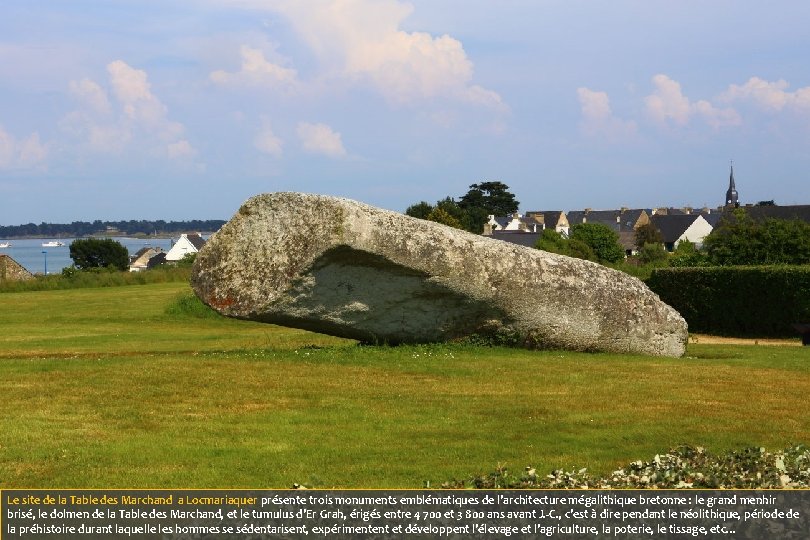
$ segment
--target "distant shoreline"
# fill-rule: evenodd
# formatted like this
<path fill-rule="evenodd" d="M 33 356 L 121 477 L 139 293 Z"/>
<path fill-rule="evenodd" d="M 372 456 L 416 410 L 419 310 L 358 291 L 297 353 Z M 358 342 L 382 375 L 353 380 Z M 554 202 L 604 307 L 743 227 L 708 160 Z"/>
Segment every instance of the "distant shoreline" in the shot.
<path fill-rule="evenodd" d="M 44 223 L 36 224 L 32 223 L 17 225 L 0 226 L 0 239 L 54 239 L 77 238 L 110 238 L 123 237 L 141 239 L 167 239 L 176 238 L 185 233 L 197 233 L 209 235 L 218 230 L 225 224 L 226 220 L 212 220 L 192 220 L 176 221 L 154 220 L 107 221 L 95 220 L 91 222 L 85 221 L 77 221 L 69 223 Z"/>
<path fill-rule="evenodd" d="M 181 233 L 174 234 L 170 233 L 151 234 L 147 235 L 142 233 L 129 234 L 125 233 L 96 233 L 89 235 L 28 235 L 0 237 L 3 240 L 15 240 L 60 239 L 69 238 L 73 239 L 96 238 L 129 238 L 149 240 L 150 239 L 171 239 L 180 237 Z M 204 231 L 197 231 L 203 236 L 209 236 L 216 232 Z"/>

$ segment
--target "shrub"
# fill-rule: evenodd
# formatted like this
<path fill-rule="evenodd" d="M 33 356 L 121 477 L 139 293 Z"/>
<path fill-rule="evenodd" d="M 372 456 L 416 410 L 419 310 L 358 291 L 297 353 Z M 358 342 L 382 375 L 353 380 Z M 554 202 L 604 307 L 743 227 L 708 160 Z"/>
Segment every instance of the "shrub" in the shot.
<path fill-rule="evenodd" d="M 662 300 L 678 310 L 688 323 L 690 331 L 734 336 L 795 337 L 791 324 L 798 322 L 810 322 L 810 266 L 761 266 L 757 267 L 725 267 L 669 268 L 654 270 L 647 284 Z"/>
<path fill-rule="evenodd" d="M 0 292 L 18 292 L 102 287 L 136 285 L 155 283 L 180 282 L 187 282 L 190 277 L 190 267 L 162 267 L 139 272 L 121 272 L 113 270 L 101 269 L 93 271 L 80 271 L 71 266 L 63 270 L 62 274 L 53 274 L 46 276 L 36 276 L 34 280 L 16 281 L 0 281 Z"/>
<path fill-rule="evenodd" d="M 743 209 L 738 209 L 729 215 L 725 215 L 719 224 L 703 242 L 710 262 L 715 265 L 761 265 L 784 264 L 810 264 L 810 224 L 798 219 L 787 220 L 775 219 L 766 219 L 761 222 L 754 221 Z"/>
<path fill-rule="evenodd" d="M 586 488 L 609 489 L 648 489 L 699 488 L 708 489 L 797 488 L 801 489 L 810 487 L 810 449 L 802 444 L 772 453 L 760 447 L 752 447 L 717 455 L 708 452 L 703 448 L 684 445 L 673 449 L 646 462 L 640 460 L 633 462 L 605 477 L 599 478 L 590 476 L 585 469 L 567 471 L 555 470 L 547 475 L 538 475 L 535 469 L 528 467 L 522 473 L 514 474 L 501 465 L 492 473 L 472 477 L 468 480 L 452 480 L 443 484 L 442 488 L 513 489 L 581 489 Z"/>
<path fill-rule="evenodd" d="M 634 239 L 637 250 L 641 250 L 646 244 L 663 244 L 663 237 L 660 231 L 651 223 L 646 223 L 635 230 Z"/>
<path fill-rule="evenodd" d="M 669 258 L 667 251 L 661 243 L 645 243 L 638 252 L 638 259 L 643 264 L 649 264 L 662 266 L 666 266 Z"/>
<path fill-rule="evenodd" d="M 554 229 L 544 229 L 534 248 L 549 252 L 592 261 L 597 261 L 597 257 L 593 249 L 588 244 L 581 240 L 575 238 L 569 239 L 565 238 Z"/>
<path fill-rule="evenodd" d="M 669 265 L 673 267 L 689 267 L 706 266 L 709 264 L 705 252 L 699 250 L 695 244 L 687 240 L 682 240 L 678 244 L 669 261 Z"/>
<path fill-rule="evenodd" d="M 111 239 L 104 239 L 89 238 L 74 240 L 70 246 L 70 255 L 73 260 L 76 267 L 83 270 L 94 268 L 102 268 L 111 267 L 122 271 L 127 269 L 129 261 L 128 250 L 120 243 Z"/>
<path fill-rule="evenodd" d="M 624 250 L 619 242 L 619 235 L 608 226 L 598 223 L 582 223 L 571 226 L 570 231 L 570 241 L 580 241 L 587 245 L 593 251 L 599 263 L 616 263 L 624 259 L 625 254 Z"/>

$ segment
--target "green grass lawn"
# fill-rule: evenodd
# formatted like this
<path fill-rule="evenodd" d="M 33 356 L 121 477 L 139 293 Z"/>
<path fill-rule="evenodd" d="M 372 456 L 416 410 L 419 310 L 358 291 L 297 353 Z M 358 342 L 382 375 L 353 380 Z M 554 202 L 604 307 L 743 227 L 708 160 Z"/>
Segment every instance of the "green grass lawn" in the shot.
<path fill-rule="evenodd" d="M 681 443 L 705 446 L 715 452 L 752 445 L 775 449 L 810 440 L 810 348 L 692 344 L 683 359 L 457 346 L 359 347 L 352 342 L 301 331 L 210 316 L 178 308 L 178 299 L 190 291 L 184 283 L 166 283 L 110 288 L 0 294 L 0 487 L 289 487 L 295 482 L 317 487 L 418 487 L 491 471 L 501 462 L 516 470 L 532 464 L 539 471 L 587 467 L 595 474 L 605 473 L 636 459 L 647 459 Z"/>

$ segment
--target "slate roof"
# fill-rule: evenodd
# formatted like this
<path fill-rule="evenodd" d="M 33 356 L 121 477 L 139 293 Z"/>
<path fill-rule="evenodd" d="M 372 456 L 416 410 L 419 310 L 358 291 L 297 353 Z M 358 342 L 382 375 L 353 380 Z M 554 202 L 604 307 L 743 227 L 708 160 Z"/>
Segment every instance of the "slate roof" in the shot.
<path fill-rule="evenodd" d="M 557 227 L 561 218 L 563 214 L 562 211 L 546 211 L 542 213 L 545 226 L 552 229 Z"/>
<path fill-rule="evenodd" d="M 616 232 L 632 230 L 634 226 L 641 216 L 645 209 L 623 209 L 619 210 L 571 211 L 567 212 L 567 218 L 570 225 L 585 223 L 597 223 L 605 225 L 609 227 Z"/>
<path fill-rule="evenodd" d="M 718 224 L 722 218 L 722 213 L 716 212 L 712 213 L 699 213 L 714 229 Z"/>
<path fill-rule="evenodd" d="M 533 247 L 542 235 L 542 232 L 509 231 L 499 231 L 493 231 L 491 237 L 493 238 L 511 243 L 528 247 Z"/>
<path fill-rule="evenodd" d="M 795 205 L 791 206 L 747 206 L 743 209 L 751 218 L 758 221 L 763 220 L 768 218 L 789 220 L 794 219 L 798 219 L 810 223 L 810 205 Z"/>
<path fill-rule="evenodd" d="M 672 243 L 677 241 L 683 234 L 698 218 L 701 214 L 665 214 L 651 216 L 651 220 L 654 225 L 661 233 L 664 243 Z"/>
<path fill-rule="evenodd" d="M 556 211 L 526 211 L 526 218 L 531 218 L 535 216 L 541 216 L 545 227 L 551 229 L 556 228 L 559 222 L 561 217 L 564 213 L 560 210 Z"/>
<path fill-rule="evenodd" d="M 136 260 L 146 254 L 150 251 L 157 253 L 162 251 L 162 248 L 158 247 L 153 247 L 147 246 L 138 250 L 131 258 L 132 260 Z"/>
<path fill-rule="evenodd" d="M 151 247 L 147 246 L 140 249 L 135 254 L 130 257 L 130 266 L 146 266 L 151 258 L 158 253 L 162 253 L 163 252 L 162 248 L 158 247 Z"/>
<path fill-rule="evenodd" d="M 493 218 L 500 228 L 499 230 L 504 230 L 510 223 L 517 222 L 518 224 L 519 230 L 531 231 L 538 227 L 542 230 L 542 222 L 538 221 L 534 216 L 526 214 L 528 215 L 520 217 L 512 216 L 502 216 Z"/>
<path fill-rule="evenodd" d="M 204 245 L 205 241 L 199 233 L 190 233 L 185 236 L 193 246 L 199 251 Z"/>
<path fill-rule="evenodd" d="M 166 252 L 161 252 L 150 258 L 147 264 L 147 268 L 151 269 L 156 266 L 166 263 Z"/>
<path fill-rule="evenodd" d="M 502 228 L 505 228 L 510 221 L 511 221 L 511 217 L 495 217 L 494 219 L 497 224 Z"/>

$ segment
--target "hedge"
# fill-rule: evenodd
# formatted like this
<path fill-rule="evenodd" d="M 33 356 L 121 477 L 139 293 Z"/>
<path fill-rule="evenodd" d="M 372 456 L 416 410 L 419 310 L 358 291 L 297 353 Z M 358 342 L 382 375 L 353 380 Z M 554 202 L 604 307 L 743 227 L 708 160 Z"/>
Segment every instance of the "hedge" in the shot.
<path fill-rule="evenodd" d="M 718 335 L 756 337 L 797 337 L 797 332 L 792 327 L 793 323 L 810 323 L 810 265 L 798 266 L 767 266 L 745 267 L 737 266 L 686 268 L 663 268 L 654 270 L 647 284 L 662 300 L 678 310 L 688 323 L 690 332 L 710 333 Z"/>

